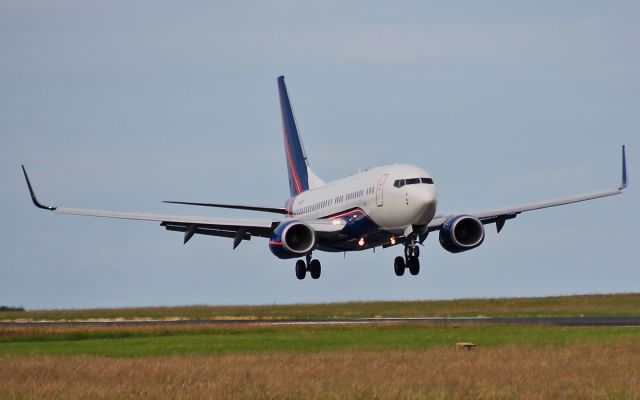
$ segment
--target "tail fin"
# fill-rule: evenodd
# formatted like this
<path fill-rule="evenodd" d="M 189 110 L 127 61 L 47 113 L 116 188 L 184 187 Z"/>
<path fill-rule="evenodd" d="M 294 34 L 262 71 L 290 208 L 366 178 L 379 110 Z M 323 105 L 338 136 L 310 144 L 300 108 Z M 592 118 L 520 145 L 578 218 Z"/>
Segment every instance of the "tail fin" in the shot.
<path fill-rule="evenodd" d="M 285 148 L 289 180 L 290 192 L 292 197 L 309 189 L 324 185 L 323 181 L 315 175 L 309 166 L 302 141 L 297 129 L 295 120 L 283 76 L 277 78 L 279 95 Z"/>

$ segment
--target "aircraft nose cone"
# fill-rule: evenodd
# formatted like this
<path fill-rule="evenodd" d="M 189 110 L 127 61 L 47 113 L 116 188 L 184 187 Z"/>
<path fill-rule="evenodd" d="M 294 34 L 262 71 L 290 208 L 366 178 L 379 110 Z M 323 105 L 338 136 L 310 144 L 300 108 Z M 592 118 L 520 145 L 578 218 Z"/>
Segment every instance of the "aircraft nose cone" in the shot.
<path fill-rule="evenodd" d="M 435 199 L 435 191 L 430 187 L 423 187 L 417 191 L 416 196 L 416 201 L 426 205 L 432 203 Z"/>
<path fill-rule="evenodd" d="M 416 224 L 423 224 L 431 220 L 435 214 L 436 208 L 436 190 L 431 186 L 423 186 L 411 194 L 411 199 L 416 208 L 417 215 L 416 218 Z"/>

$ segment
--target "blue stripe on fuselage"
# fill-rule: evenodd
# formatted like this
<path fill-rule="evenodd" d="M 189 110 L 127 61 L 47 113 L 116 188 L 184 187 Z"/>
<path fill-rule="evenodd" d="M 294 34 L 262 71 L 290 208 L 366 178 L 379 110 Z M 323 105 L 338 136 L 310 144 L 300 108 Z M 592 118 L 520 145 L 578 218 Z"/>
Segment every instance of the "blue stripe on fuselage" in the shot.
<path fill-rule="evenodd" d="M 323 217 L 322 219 L 333 219 L 338 218 L 344 220 L 346 224 L 342 232 L 348 237 L 335 240 L 325 240 L 321 245 L 322 249 L 326 251 L 341 251 L 362 250 L 388 243 L 390 237 L 395 236 L 391 233 L 380 229 L 380 227 L 368 214 L 358 207 L 354 207 L 346 210 Z M 366 239 L 367 244 L 364 248 L 358 245 L 356 240 L 362 237 Z"/>
<path fill-rule="evenodd" d="M 361 209 L 357 207 L 350 209 L 321 218 L 324 219 L 332 219 L 339 218 L 345 221 L 346 225 L 342 231 L 350 237 L 359 237 L 373 232 L 379 228 L 377 224 Z"/>

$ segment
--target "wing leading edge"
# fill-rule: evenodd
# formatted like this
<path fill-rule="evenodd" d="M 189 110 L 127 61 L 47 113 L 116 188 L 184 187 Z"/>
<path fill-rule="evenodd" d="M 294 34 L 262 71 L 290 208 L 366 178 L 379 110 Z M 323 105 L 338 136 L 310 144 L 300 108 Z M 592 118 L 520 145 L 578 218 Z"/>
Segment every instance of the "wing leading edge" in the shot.
<path fill-rule="evenodd" d="M 439 230 L 449 217 L 459 215 L 468 215 L 476 217 L 485 224 L 496 223 L 497 231 L 500 232 L 506 220 L 515 218 L 519 214 L 523 212 L 564 205 L 575 203 L 621 194 L 628 185 L 627 177 L 626 156 L 626 149 L 624 145 L 622 147 L 622 178 L 621 183 L 618 187 L 601 190 L 584 194 L 569 196 L 548 200 L 498 208 L 465 212 L 458 212 L 436 215 L 432 221 L 428 224 L 429 231 Z"/>
<path fill-rule="evenodd" d="M 155 221 L 170 231 L 184 232 L 184 243 L 188 242 L 195 234 L 232 238 L 234 239 L 234 249 L 244 240 L 249 240 L 253 236 L 269 238 L 276 227 L 288 219 L 251 219 L 217 218 L 182 216 L 99 210 L 60 207 L 43 205 L 37 198 L 24 166 L 22 166 L 23 172 L 33 204 L 39 208 L 51 211 L 57 214 L 62 214 L 121 219 L 149 221 Z M 345 225 L 334 221 L 318 220 L 306 221 L 321 237 L 329 237 L 340 232 Z M 231 208 L 245 207 L 245 209 L 253 209 L 260 208 L 263 212 L 262 207 L 243 206 L 231 206 Z M 275 209 L 269 212 L 279 212 Z"/>

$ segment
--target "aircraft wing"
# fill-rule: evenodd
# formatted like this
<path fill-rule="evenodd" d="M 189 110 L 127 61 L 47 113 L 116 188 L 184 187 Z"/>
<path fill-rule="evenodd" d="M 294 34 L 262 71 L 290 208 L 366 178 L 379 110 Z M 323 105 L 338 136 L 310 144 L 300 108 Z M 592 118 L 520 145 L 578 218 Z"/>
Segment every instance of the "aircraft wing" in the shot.
<path fill-rule="evenodd" d="M 24 166 L 22 167 L 32 201 L 36 207 L 48 210 L 58 214 L 63 214 L 122 219 L 150 221 L 160 222 L 163 227 L 170 231 L 184 232 L 184 244 L 196 234 L 233 238 L 235 249 L 242 240 L 249 240 L 253 236 L 270 238 L 274 228 L 287 219 L 271 219 L 214 218 L 168 215 L 86 209 L 47 206 L 40 203 L 36 196 Z M 321 237 L 332 236 L 343 229 L 344 223 L 324 220 L 303 221 L 311 226 Z"/>
<path fill-rule="evenodd" d="M 519 214 L 523 212 L 564 205 L 605 197 L 621 194 L 627 186 L 627 178 L 626 163 L 625 146 L 622 146 L 622 181 L 619 187 L 606 189 L 594 192 L 535 202 L 498 208 L 491 209 L 451 213 L 436 215 L 427 226 L 429 231 L 439 230 L 448 218 L 458 215 L 468 215 L 476 217 L 484 224 L 496 223 L 497 231 L 500 232 L 506 220 L 515 218 Z"/>

